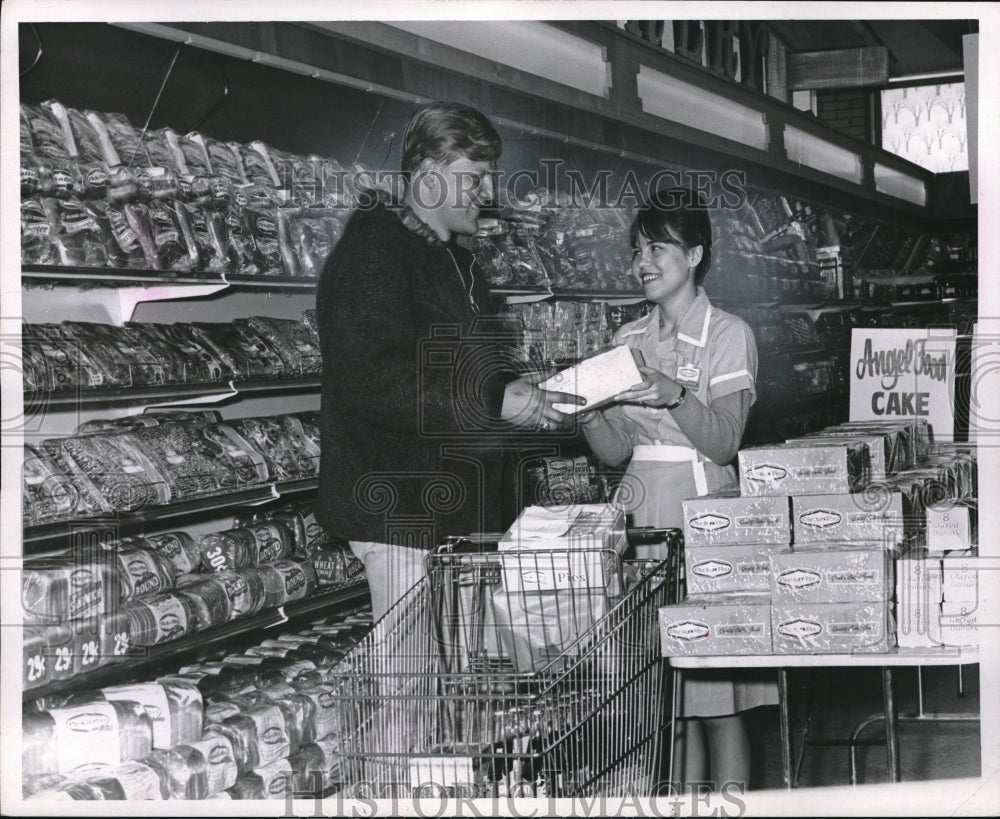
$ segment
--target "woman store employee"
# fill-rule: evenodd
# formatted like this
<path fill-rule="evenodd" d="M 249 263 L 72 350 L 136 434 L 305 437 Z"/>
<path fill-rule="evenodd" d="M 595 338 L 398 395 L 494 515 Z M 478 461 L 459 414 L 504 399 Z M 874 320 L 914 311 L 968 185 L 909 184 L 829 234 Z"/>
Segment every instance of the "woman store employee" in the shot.
<path fill-rule="evenodd" d="M 610 466 L 629 462 L 618 496 L 636 526 L 681 527 L 683 499 L 705 494 L 736 479 L 734 461 L 756 392 L 757 351 L 752 333 L 746 322 L 713 306 L 700 285 L 710 268 L 712 236 L 709 212 L 695 192 L 674 188 L 660 190 L 641 206 L 631 226 L 632 273 L 655 308 L 647 316 L 622 326 L 613 340 L 640 352 L 643 381 L 615 397 L 616 402 L 605 409 L 581 413 L 580 422 L 593 453 Z M 683 706 L 684 722 L 680 752 L 682 778 L 687 781 L 715 781 L 717 788 L 728 782 L 749 782 L 751 748 L 741 712 L 753 707 L 778 702 L 773 678 L 736 680 L 733 672 L 686 672 L 682 696 Z"/>

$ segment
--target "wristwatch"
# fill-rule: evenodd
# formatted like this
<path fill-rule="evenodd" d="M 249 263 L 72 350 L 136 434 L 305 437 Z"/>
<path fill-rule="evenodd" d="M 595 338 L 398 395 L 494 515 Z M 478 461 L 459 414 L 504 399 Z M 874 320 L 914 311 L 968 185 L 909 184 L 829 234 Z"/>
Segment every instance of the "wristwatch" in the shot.
<path fill-rule="evenodd" d="M 680 393 L 675 401 L 664 406 L 668 410 L 674 410 L 681 406 L 685 400 L 686 394 L 686 387 L 682 386 Z"/>

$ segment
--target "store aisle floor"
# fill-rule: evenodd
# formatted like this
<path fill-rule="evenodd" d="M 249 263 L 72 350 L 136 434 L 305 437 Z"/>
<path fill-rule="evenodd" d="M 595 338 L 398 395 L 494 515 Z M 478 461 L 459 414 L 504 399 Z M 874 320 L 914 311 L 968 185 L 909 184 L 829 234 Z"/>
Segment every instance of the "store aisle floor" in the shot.
<path fill-rule="evenodd" d="M 871 715 L 882 713 L 881 677 L 877 668 L 792 670 L 791 674 L 793 749 L 798 755 L 809 692 L 813 701 L 808 743 L 825 739 L 848 739 L 854 727 Z M 980 727 L 978 721 L 914 721 L 901 719 L 899 724 L 901 780 L 912 781 L 980 776 Z M 978 665 L 963 667 L 963 693 L 959 693 L 959 673 L 956 667 L 935 667 L 923 669 L 924 713 L 978 715 L 980 706 Z M 782 788 L 780 736 L 777 707 L 769 706 L 750 712 L 754 751 L 753 789 Z M 799 788 L 850 784 L 850 752 L 848 747 L 807 744 L 802 759 Z M 886 782 L 886 765 L 884 744 L 856 748 L 857 784 Z M 899 714 L 916 714 L 918 707 L 916 668 L 896 668 L 893 673 Z M 860 737 L 874 740 L 885 738 L 882 721 L 870 723 Z"/>

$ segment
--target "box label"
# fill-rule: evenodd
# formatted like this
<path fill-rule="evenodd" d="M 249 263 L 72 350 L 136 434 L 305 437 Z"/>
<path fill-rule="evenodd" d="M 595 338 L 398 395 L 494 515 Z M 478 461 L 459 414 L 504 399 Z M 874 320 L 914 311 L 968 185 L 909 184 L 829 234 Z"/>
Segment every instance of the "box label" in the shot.
<path fill-rule="evenodd" d="M 822 575 L 816 571 L 801 569 L 793 569 L 782 572 L 778 575 L 777 581 L 779 585 L 794 589 L 804 589 L 819 585 L 822 580 Z"/>
<path fill-rule="evenodd" d="M 732 521 L 728 518 L 721 515 L 713 514 L 706 514 L 692 518 L 689 522 L 689 526 L 697 530 L 708 533 L 714 533 L 725 530 L 732 525 Z M 740 525 L 748 525 L 744 523 Z"/>
<path fill-rule="evenodd" d="M 708 624 L 690 621 L 685 621 L 679 623 L 673 624 L 666 629 L 667 635 L 676 639 L 688 642 L 709 637 L 710 633 Z"/>
<path fill-rule="evenodd" d="M 727 576 L 733 573 L 734 569 L 733 564 L 715 559 L 709 559 L 696 564 L 691 567 L 691 571 L 696 574 L 704 577 L 716 579 Z"/>

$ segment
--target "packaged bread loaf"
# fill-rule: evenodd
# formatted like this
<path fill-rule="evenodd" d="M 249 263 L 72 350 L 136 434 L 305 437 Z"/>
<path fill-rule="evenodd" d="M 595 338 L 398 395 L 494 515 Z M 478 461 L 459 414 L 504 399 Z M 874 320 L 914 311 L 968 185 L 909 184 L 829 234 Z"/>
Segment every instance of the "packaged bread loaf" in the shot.
<path fill-rule="evenodd" d="M 197 624 L 197 611 L 187 598 L 173 593 L 164 593 L 134 600 L 122 608 L 129 618 L 129 632 L 131 644 L 141 646 L 155 645 L 177 639 L 191 633 Z"/>
<path fill-rule="evenodd" d="M 264 523 L 206 534 L 199 541 L 203 564 L 207 570 L 212 571 L 247 568 L 261 563 L 279 560 L 291 554 L 293 545 L 293 534 L 282 521 L 273 520 Z"/>
<path fill-rule="evenodd" d="M 148 547 L 160 553 L 169 560 L 174 569 L 175 577 L 196 571 L 200 564 L 201 554 L 194 537 L 183 531 L 175 531 L 159 534 L 145 535 L 140 538 L 128 538 L 118 541 Z"/>
<path fill-rule="evenodd" d="M 138 703 L 149 717 L 152 724 L 154 748 L 164 748 L 198 739 L 202 734 L 203 709 L 201 692 L 193 685 L 185 685 L 174 682 L 145 682 L 105 687 L 99 692 L 108 701 L 126 700 Z"/>
<path fill-rule="evenodd" d="M 121 602 L 127 602 L 139 597 L 170 591 L 175 585 L 175 575 L 173 567 L 168 559 L 159 552 L 137 545 L 114 542 L 106 547 L 106 552 L 118 562 L 121 588 Z"/>
<path fill-rule="evenodd" d="M 22 573 L 22 610 L 25 624 L 53 624 L 73 619 L 102 614 L 120 602 L 120 588 L 119 569 L 105 556 L 96 554 L 86 561 L 76 561 L 70 556 L 40 559 L 24 566 Z"/>
<path fill-rule="evenodd" d="M 289 759 L 283 758 L 269 764 L 260 766 L 248 774 L 247 778 L 257 777 L 261 782 L 261 790 L 267 799 L 291 799 L 293 787 L 293 779 L 295 772 Z"/>
<path fill-rule="evenodd" d="M 285 713 L 274 703 L 247 709 L 243 713 L 206 726 L 206 736 L 221 735 L 227 737 L 240 763 L 240 771 L 250 771 L 288 756 L 292 749 Z"/>
<path fill-rule="evenodd" d="M 225 583 L 213 576 L 207 578 L 196 574 L 187 576 L 191 581 L 186 580 L 174 591 L 175 595 L 188 603 L 193 610 L 196 623 L 191 631 L 204 631 L 228 622 L 233 617 L 233 608 Z"/>
<path fill-rule="evenodd" d="M 265 605 L 273 606 L 281 605 L 310 596 L 315 592 L 317 585 L 316 573 L 311 563 L 288 560 L 279 560 L 257 567 L 265 586 Z"/>
<path fill-rule="evenodd" d="M 218 580 L 222 582 L 230 602 L 232 619 L 236 619 L 254 614 L 261 610 L 265 603 L 265 591 L 262 578 L 255 569 L 244 569 L 216 573 Z"/>
<path fill-rule="evenodd" d="M 136 703 L 124 702 L 92 702 L 64 708 L 54 708 L 38 712 L 25 710 L 22 717 L 22 772 L 26 775 L 53 773 L 70 773 L 96 763 L 116 766 L 123 761 L 140 758 L 152 751 L 152 726 L 148 716 Z"/>
<path fill-rule="evenodd" d="M 230 740 L 224 735 L 206 732 L 197 740 L 176 745 L 169 749 L 155 751 L 144 761 L 151 766 L 163 770 L 170 784 L 171 799 L 203 799 L 234 785 L 238 775 L 234 751 Z"/>

